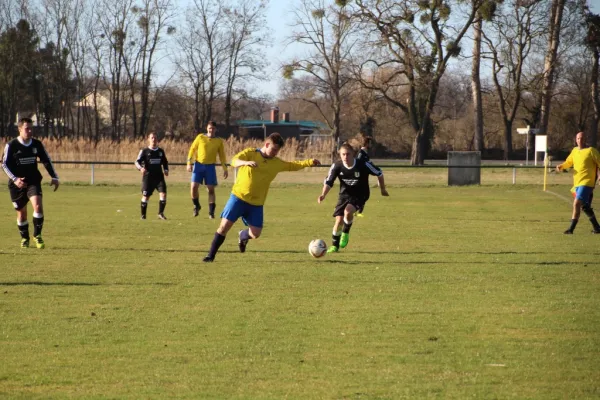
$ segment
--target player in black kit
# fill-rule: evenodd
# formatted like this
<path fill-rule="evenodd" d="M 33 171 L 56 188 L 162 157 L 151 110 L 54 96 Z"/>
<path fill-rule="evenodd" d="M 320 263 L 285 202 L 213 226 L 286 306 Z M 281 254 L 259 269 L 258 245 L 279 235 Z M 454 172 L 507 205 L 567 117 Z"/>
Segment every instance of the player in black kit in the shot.
<path fill-rule="evenodd" d="M 143 174 L 142 185 L 141 214 L 141 219 L 146 219 L 147 202 L 149 198 L 153 193 L 155 189 L 158 190 L 160 196 L 158 218 L 166 220 L 164 212 L 166 206 L 167 186 L 166 188 L 165 176 L 168 176 L 168 162 L 164 150 L 158 146 L 158 141 L 157 136 L 154 132 L 150 132 L 147 136 L 149 146 L 141 150 L 135 163 L 136 168 Z"/>
<path fill-rule="evenodd" d="M 43 177 L 39 171 L 37 162 L 38 158 L 44 165 L 51 178 L 50 186 L 54 186 L 54 192 L 59 188 L 59 178 L 43 145 L 40 141 L 32 137 L 32 120 L 28 118 L 23 118 L 18 121 L 19 136 L 8 143 L 5 147 L 2 159 L 2 168 L 9 178 L 8 186 L 12 203 L 17 213 L 17 223 L 21 238 L 21 248 L 28 248 L 30 242 L 29 227 L 27 216 L 27 203 L 31 201 L 33 209 L 34 240 L 37 248 L 42 249 L 46 246 L 41 236 L 44 220 L 41 182 Z"/>
<path fill-rule="evenodd" d="M 331 253 L 347 246 L 349 239 L 349 233 L 353 222 L 355 211 L 364 209 L 364 206 L 370 195 L 368 180 L 369 175 L 377 176 L 378 181 L 382 196 L 390 196 L 386 190 L 382 171 L 368 160 L 354 158 L 355 151 L 347 142 L 340 146 L 339 153 L 341 160 L 334 163 L 331 167 L 323 185 L 322 194 L 317 198 L 320 204 L 332 188 L 337 177 L 340 182 L 340 189 L 338 199 L 333 216 L 335 220 L 332 236 L 333 241 L 327 252 Z M 339 225 L 343 225 L 341 233 Z"/>

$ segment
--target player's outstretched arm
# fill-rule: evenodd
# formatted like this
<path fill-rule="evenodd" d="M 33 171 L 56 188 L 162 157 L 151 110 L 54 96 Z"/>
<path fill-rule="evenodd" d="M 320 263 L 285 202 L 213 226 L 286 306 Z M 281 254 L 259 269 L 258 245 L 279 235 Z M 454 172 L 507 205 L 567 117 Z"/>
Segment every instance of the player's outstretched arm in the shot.
<path fill-rule="evenodd" d="M 298 161 L 286 162 L 288 161 L 283 161 L 283 170 L 286 171 L 298 171 L 304 168 L 308 167 L 321 165 L 319 160 L 317 159 L 305 159 L 307 160 Z"/>

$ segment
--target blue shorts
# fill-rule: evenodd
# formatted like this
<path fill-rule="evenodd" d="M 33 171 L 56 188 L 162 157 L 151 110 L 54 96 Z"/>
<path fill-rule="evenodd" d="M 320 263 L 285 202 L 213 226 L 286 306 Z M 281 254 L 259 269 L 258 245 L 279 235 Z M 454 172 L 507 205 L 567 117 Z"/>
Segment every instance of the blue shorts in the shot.
<path fill-rule="evenodd" d="M 191 181 L 199 184 L 210 185 L 217 185 L 217 180 L 215 164 L 202 164 L 195 161 L 193 168 L 192 174 Z"/>
<path fill-rule="evenodd" d="M 220 217 L 234 222 L 241 217 L 245 225 L 261 228 L 263 227 L 263 206 L 252 205 L 236 197 L 235 195 L 231 194 Z"/>
<path fill-rule="evenodd" d="M 585 204 L 589 206 L 591 203 L 593 191 L 594 187 L 584 186 L 579 186 L 575 188 L 575 197 Z"/>

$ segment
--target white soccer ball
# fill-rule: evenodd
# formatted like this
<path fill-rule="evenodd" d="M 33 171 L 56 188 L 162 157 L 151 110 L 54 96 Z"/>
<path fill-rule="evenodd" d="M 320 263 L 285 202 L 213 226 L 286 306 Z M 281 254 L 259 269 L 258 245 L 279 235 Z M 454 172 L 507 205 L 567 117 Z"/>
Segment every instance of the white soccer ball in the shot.
<path fill-rule="evenodd" d="M 322 257 L 326 254 L 327 248 L 326 242 L 320 239 L 316 239 L 311 241 L 308 247 L 308 250 L 311 255 L 316 258 Z"/>

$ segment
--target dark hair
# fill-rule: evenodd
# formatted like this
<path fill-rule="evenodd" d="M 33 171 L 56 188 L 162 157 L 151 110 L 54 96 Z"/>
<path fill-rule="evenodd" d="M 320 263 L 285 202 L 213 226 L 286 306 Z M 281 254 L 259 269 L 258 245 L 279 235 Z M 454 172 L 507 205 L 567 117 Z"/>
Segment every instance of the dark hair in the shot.
<path fill-rule="evenodd" d="M 148 132 L 146 136 L 147 139 L 148 137 L 149 139 L 150 135 L 155 135 L 158 140 L 158 136 L 156 132 L 154 131 L 150 131 L 152 132 Z"/>
<path fill-rule="evenodd" d="M 17 126 L 20 128 L 21 127 L 26 123 L 32 124 L 33 123 L 32 119 L 28 118 L 21 118 L 18 122 Z"/>
<path fill-rule="evenodd" d="M 338 150 L 339 151 L 343 149 L 350 151 L 355 154 L 356 152 L 356 150 L 347 142 L 345 142 L 341 144 Z"/>
<path fill-rule="evenodd" d="M 207 124 L 207 126 L 212 126 L 216 128 L 217 126 L 216 122 L 212 120 L 209 120 Z"/>
<path fill-rule="evenodd" d="M 361 147 L 369 147 L 373 138 L 362 132 L 360 132 L 358 136 L 358 141 Z"/>
<path fill-rule="evenodd" d="M 271 141 L 274 144 L 279 146 L 280 148 L 283 147 L 285 142 L 284 141 L 280 134 L 278 132 L 274 132 L 267 137 L 267 140 Z"/>

